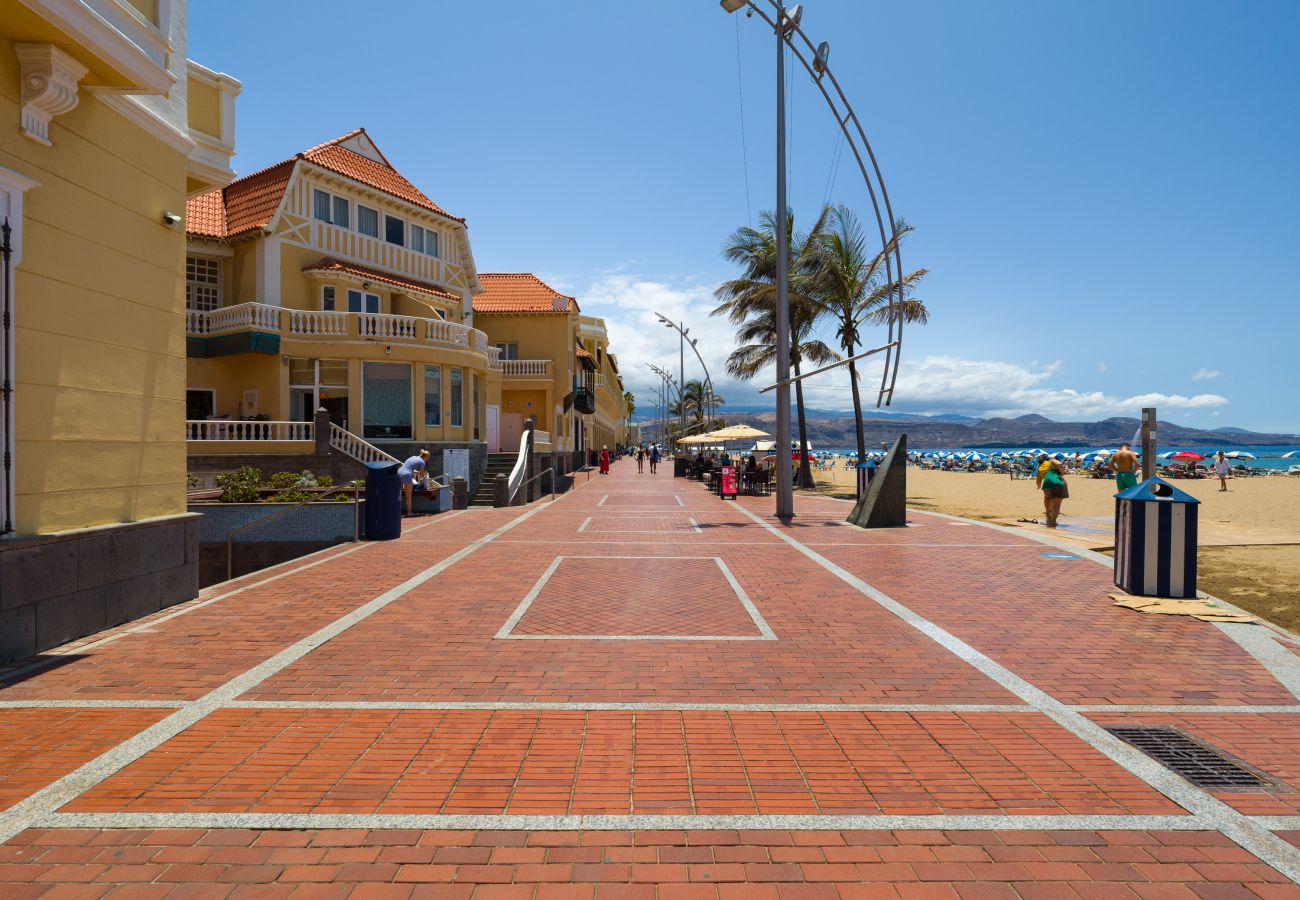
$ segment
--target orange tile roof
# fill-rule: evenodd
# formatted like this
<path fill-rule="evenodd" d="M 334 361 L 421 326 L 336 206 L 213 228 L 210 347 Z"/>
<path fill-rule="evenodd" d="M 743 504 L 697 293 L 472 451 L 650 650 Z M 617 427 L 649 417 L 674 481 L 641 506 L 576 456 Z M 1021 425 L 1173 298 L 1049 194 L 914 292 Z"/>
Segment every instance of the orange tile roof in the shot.
<path fill-rule="evenodd" d="M 580 347 L 575 349 L 575 354 L 577 358 L 592 358 L 592 354 L 584 348 Z"/>
<path fill-rule="evenodd" d="M 531 273 L 480 273 L 478 277 L 484 290 L 473 298 L 473 309 L 475 313 L 524 314 L 565 314 L 579 310 L 575 298 L 561 294 Z M 567 301 L 561 308 L 556 308 L 555 299 Z"/>
<path fill-rule="evenodd" d="M 275 165 L 239 178 L 223 189 L 194 197 L 187 204 L 187 231 L 197 236 L 210 237 L 231 237 L 267 225 L 277 209 L 297 161 L 302 160 L 354 180 L 458 223 L 464 223 L 464 219 L 452 215 L 436 204 L 391 166 L 381 152 L 382 164 L 339 145 L 364 132 L 364 128 L 356 130 L 311 148 Z"/>
<path fill-rule="evenodd" d="M 459 303 L 461 298 L 433 284 L 405 278 L 365 267 L 341 261 L 331 257 L 326 257 L 317 263 L 303 268 L 302 272 L 338 272 L 395 286 L 419 291 Z"/>

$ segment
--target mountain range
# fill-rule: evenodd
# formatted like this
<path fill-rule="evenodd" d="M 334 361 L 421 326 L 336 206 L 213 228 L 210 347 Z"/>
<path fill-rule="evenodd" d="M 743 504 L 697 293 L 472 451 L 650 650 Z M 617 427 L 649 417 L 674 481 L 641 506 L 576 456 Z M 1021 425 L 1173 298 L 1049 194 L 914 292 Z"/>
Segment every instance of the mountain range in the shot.
<path fill-rule="evenodd" d="M 956 414 L 928 415 L 874 411 L 864 413 L 864 428 L 867 446 L 878 446 L 906 432 L 910 448 L 926 448 L 1023 446 L 1064 447 L 1115 445 L 1133 438 L 1141 420 L 1131 417 L 1114 417 L 1095 422 L 1056 422 L 1036 413 L 1013 418 L 978 418 Z M 1258 432 L 1232 427 L 1203 430 L 1160 420 L 1156 433 L 1161 446 L 1179 445 L 1221 447 L 1268 446 L 1300 446 L 1300 435 Z M 807 409 L 808 439 L 815 448 L 851 447 L 856 444 L 853 414 L 847 411 Z M 723 411 L 728 424 L 747 424 L 768 432 L 775 432 L 775 412 L 769 408 L 760 410 L 728 407 Z M 653 426 L 653 422 L 644 422 L 641 427 Z"/>

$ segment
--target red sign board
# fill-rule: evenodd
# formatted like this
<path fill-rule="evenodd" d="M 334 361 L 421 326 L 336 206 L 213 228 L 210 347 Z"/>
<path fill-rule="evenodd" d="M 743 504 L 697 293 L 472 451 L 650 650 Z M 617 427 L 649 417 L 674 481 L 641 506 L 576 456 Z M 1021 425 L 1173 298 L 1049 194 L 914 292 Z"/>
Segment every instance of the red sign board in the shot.
<path fill-rule="evenodd" d="M 734 466 L 725 465 L 720 467 L 720 496 L 724 498 L 737 496 L 736 470 Z"/>

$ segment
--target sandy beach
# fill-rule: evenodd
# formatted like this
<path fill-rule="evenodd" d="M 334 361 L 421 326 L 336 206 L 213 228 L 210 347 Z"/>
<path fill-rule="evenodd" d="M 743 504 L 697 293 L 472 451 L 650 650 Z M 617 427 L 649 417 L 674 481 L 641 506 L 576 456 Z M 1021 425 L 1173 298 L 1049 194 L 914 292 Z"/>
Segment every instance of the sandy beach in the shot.
<path fill-rule="evenodd" d="M 1179 480 L 1176 486 L 1201 500 L 1199 512 L 1203 535 L 1213 532 L 1215 541 L 1226 546 L 1202 546 L 1199 551 L 1199 588 L 1300 633 L 1300 477 L 1268 476 L 1228 480 L 1229 491 L 1221 494 L 1217 479 Z M 908 503 L 912 507 L 1010 524 L 1021 518 L 1042 520 L 1042 499 L 1032 480 L 1012 480 L 1006 475 L 912 469 L 908 470 Z M 1114 481 L 1069 476 L 1070 497 L 1062 507 L 1062 523 L 1074 518 L 1113 516 Z M 815 473 L 819 490 L 839 496 L 853 497 L 854 473 L 848 469 Z M 1041 524 L 1017 523 L 1019 527 L 1050 533 Z"/>

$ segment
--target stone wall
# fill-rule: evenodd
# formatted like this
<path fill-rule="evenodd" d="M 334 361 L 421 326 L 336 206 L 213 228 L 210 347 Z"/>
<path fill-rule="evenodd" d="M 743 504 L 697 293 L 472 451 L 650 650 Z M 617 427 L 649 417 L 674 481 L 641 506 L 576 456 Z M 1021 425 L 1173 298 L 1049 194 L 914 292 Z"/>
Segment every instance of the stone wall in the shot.
<path fill-rule="evenodd" d="M 198 516 L 183 514 L 144 521 L 7 540 L 0 544 L 0 662 L 18 659 L 197 597 L 199 585 Z"/>

